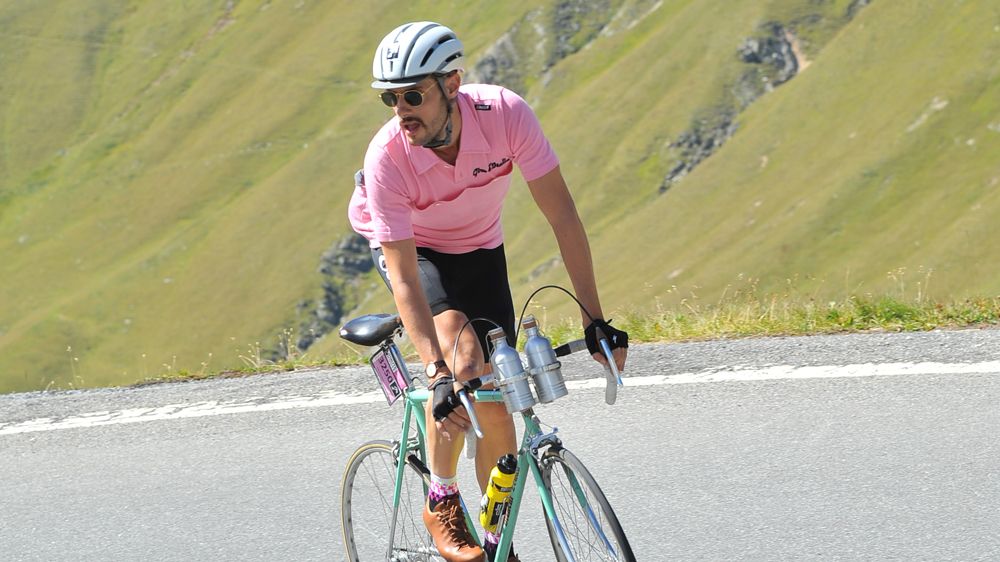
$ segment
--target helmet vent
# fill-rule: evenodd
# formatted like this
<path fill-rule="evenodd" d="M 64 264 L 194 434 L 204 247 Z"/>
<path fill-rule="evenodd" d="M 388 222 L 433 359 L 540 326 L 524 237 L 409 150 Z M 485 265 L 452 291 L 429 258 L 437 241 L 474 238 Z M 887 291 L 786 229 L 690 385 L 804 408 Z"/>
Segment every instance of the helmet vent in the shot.
<path fill-rule="evenodd" d="M 397 28 L 397 32 L 391 42 L 398 43 L 400 39 L 407 29 L 408 29 L 414 24 L 406 24 Z"/>
<path fill-rule="evenodd" d="M 423 58 L 420 63 L 421 67 L 425 66 L 433 53 L 434 49 L 429 49 L 425 54 Z"/>

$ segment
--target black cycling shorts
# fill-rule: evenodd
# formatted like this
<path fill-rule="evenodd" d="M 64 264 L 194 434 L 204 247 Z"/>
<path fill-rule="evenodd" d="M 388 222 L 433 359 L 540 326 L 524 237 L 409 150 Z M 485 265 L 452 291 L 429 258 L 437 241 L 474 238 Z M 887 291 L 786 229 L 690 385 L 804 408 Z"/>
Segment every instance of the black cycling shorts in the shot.
<path fill-rule="evenodd" d="M 447 310 L 456 310 L 465 314 L 469 319 L 486 318 L 501 326 L 505 332 L 509 343 L 513 345 L 515 315 L 508 278 L 503 244 L 493 249 L 478 249 L 464 254 L 448 254 L 422 247 L 417 247 L 420 281 L 433 315 L 437 315 Z M 487 334 L 494 326 L 486 322 L 474 321 L 470 327 L 475 329 L 484 355 L 484 360 L 488 362 L 490 351 L 487 342 Z M 378 271 L 391 292 L 392 288 L 381 248 L 374 248 L 371 253 Z M 450 354 L 454 342 L 440 342 L 444 352 Z"/>

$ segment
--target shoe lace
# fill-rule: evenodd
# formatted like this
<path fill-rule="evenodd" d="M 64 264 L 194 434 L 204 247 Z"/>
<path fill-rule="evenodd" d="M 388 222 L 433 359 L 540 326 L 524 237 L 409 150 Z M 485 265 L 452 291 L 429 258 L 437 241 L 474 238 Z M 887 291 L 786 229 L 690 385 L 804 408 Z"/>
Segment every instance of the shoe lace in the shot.
<path fill-rule="evenodd" d="M 451 539 L 459 546 L 473 546 L 473 541 L 465 522 L 464 513 L 460 503 L 456 500 L 444 500 L 439 506 L 439 510 L 440 516 Z"/>

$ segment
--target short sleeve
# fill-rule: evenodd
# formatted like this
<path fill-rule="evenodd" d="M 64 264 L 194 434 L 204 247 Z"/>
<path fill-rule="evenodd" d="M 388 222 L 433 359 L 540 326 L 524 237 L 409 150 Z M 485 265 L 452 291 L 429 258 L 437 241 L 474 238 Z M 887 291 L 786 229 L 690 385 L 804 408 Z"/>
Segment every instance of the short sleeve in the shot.
<path fill-rule="evenodd" d="M 506 132 L 513 155 L 514 162 L 518 165 L 525 180 L 532 181 L 553 170 L 559 163 L 558 158 L 544 134 L 536 115 L 529 105 L 516 93 L 505 89 L 502 94 L 504 103 Z"/>
<path fill-rule="evenodd" d="M 365 159 L 365 185 L 368 199 L 367 204 L 371 219 L 372 233 L 374 239 L 380 242 L 387 242 L 410 239 L 414 237 L 412 221 L 412 204 L 406 190 L 406 184 L 400 171 L 387 153 L 375 146 L 370 146 Z"/>

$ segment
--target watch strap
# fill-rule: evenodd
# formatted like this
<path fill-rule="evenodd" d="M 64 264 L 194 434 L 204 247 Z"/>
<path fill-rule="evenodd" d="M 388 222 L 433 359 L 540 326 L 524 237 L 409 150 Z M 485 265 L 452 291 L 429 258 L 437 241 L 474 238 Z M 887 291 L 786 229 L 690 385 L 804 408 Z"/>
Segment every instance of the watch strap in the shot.
<path fill-rule="evenodd" d="M 437 377 L 439 372 L 443 369 L 447 369 L 447 364 L 444 359 L 440 359 L 428 364 L 425 368 L 425 372 L 430 380 Z"/>

